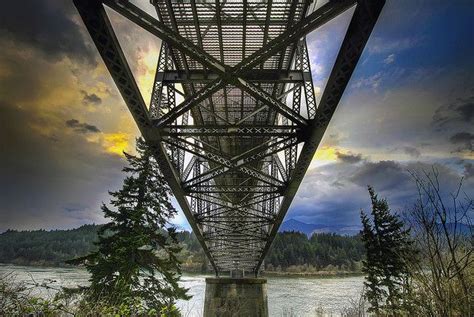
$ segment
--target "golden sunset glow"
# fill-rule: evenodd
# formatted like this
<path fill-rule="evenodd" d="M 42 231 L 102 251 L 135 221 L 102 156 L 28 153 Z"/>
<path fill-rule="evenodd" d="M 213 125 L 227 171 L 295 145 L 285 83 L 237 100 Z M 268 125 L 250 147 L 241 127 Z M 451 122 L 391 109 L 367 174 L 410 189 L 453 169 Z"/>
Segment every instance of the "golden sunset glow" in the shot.
<path fill-rule="evenodd" d="M 327 146 L 323 146 L 317 150 L 313 158 L 314 161 L 324 162 L 325 163 L 334 162 L 338 159 L 336 155 L 337 149 L 332 147 Z"/>
<path fill-rule="evenodd" d="M 133 141 L 133 137 L 132 137 L 128 134 L 120 132 L 116 133 L 104 134 L 104 147 L 106 151 L 107 152 L 113 154 L 120 155 L 118 156 L 123 156 L 123 152 L 128 150 L 131 146 L 130 142 Z"/>

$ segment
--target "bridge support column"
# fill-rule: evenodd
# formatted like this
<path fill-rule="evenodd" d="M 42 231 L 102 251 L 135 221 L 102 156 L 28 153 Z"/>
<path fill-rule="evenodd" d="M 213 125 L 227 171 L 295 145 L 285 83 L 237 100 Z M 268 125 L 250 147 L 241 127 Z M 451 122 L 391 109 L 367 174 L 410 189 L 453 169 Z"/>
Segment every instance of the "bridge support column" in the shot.
<path fill-rule="evenodd" d="M 206 286 L 204 310 L 204 317 L 238 317 L 242 316 L 249 317 L 268 317 L 268 307 L 267 296 L 266 279 L 262 278 L 206 278 Z"/>

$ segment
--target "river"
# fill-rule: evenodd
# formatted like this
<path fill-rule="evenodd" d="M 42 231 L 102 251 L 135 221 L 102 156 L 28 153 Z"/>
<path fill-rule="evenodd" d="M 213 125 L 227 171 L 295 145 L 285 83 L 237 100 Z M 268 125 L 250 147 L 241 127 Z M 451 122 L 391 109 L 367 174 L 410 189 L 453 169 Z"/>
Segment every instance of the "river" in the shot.
<path fill-rule="evenodd" d="M 317 310 L 322 309 L 327 315 L 338 316 L 344 308 L 350 306 L 350 301 L 358 299 L 363 285 L 363 277 L 357 276 L 355 277 L 332 277 L 328 278 L 314 277 L 267 277 L 267 283 L 269 312 L 270 316 L 315 316 Z M 84 269 L 76 268 L 52 268 L 5 265 L 0 265 L 0 274 L 11 273 L 15 276 L 16 280 L 32 283 L 46 284 L 50 289 L 38 287 L 34 291 L 44 296 L 52 296 L 57 288 L 64 286 L 86 285 L 89 275 Z M 182 278 L 182 285 L 189 289 L 189 294 L 193 296 L 190 301 L 179 301 L 178 305 L 184 316 L 193 317 L 202 316 L 206 276 L 185 274 Z"/>

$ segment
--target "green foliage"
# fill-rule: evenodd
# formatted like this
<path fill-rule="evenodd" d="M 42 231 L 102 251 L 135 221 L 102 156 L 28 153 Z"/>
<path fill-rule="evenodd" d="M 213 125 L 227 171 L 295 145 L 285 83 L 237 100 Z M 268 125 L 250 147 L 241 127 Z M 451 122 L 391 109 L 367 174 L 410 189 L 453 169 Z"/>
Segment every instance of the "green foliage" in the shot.
<path fill-rule="evenodd" d="M 147 146 L 143 140 L 137 139 L 138 156 L 126 155 L 129 166 L 123 169 L 127 174 L 122 189 L 116 192 L 109 192 L 112 197 L 110 207 L 104 204 L 102 207 L 105 217 L 112 220 L 99 229 L 98 250 L 79 258 L 69 261 L 70 264 L 84 264 L 91 274 L 90 285 L 86 289 L 86 301 L 91 302 L 102 301 L 114 308 L 127 307 L 134 309 L 140 305 L 160 312 L 164 308 L 170 309 L 177 299 L 188 299 L 187 290 L 178 285 L 181 272 L 177 255 L 180 250 L 175 229 L 167 221 L 177 213 L 170 201 L 171 193 L 152 155 L 152 149 Z"/>
<path fill-rule="evenodd" d="M 366 250 L 366 258 L 363 262 L 363 271 L 366 275 L 366 279 L 365 283 L 366 288 L 365 295 L 371 306 L 368 310 L 373 312 L 377 315 L 383 314 L 398 315 L 401 309 L 405 309 L 407 304 L 408 278 L 409 278 L 408 259 L 414 256 L 413 248 L 409 230 L 404 229 L 404 224 L 396 215 L 392 214 L 385 199 L 379 199 L 371 186 L 368 187 L 372 205 L 371 218 L 361 210 L 361 219 L 363 227 L 362 233 L 362 237 Z"/>
<path fill-rule="evenodd" d="M 329 266 L 350 271 L 356 271 L 357 267 L 356 263 L 362 260 L 364 253 L 364 247 L 359 236 L 344 236 L 328 233 L 313 234 L 309 239 L 305 234 L 297 232 L 285 232 L 277 234 L 265 262 L 267 268 L 280 268 L 284 270 L 292 266 L 311 266 L 318 270 L 324 270 Z"/>
<path fill-rule="evenodd" d="M 15 275 L 8 273 L 6 274 L 0 274 L 0 316 L 36 316 L 37 314 L 41 314 L 41 316 L 59 316 L 64 310 L 63 302 L 52 299 L 46 299 L 32 295 L 32 287 L 25 283 L 19 283 L 15 281 Z"/>

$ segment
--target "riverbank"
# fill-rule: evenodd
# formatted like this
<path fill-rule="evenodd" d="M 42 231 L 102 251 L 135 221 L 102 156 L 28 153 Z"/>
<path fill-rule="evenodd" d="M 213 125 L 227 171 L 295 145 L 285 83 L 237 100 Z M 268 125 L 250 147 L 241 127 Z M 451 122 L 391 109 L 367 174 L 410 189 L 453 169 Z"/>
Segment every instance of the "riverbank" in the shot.
<path fill-rule="evenodd" d="M 298 272 L 290 271 L 292 272 L 284 271 L 273 271 L 265 270 L 260 274 L 264 277 L 322 277 L 320 278 L 329 277 L 352 277 L 363 276 L 363 272 L 342 271 L 328 271 L 324 270 L 318 271 L 306 271 Z M 0 265 L 4 265 L 21 266 L 38 268 L 65 269 L 84 268 L 66 264 L 57 264 L 53 262 L 44 261 L 26 262 L 21 261 L 19 262 L 0 262 Z M 196 270 L 194 267 L 189 269 L 185 266 L 182 266 L 182 272 L 187 274 L 196 275 L 213 275 L 214 272 L 210 270 L 204 271 Z"/>
<path fill-rule="evenodd" d="M 331 277 L 356 277 L 363 276 L 365 275 L 361 272 L 339 271 L 326 271 L 304 272 L 285 272 L 269 271 L 265 271 L 260 274 L 264 277 L 316 277 L 320 278 Z"/>

